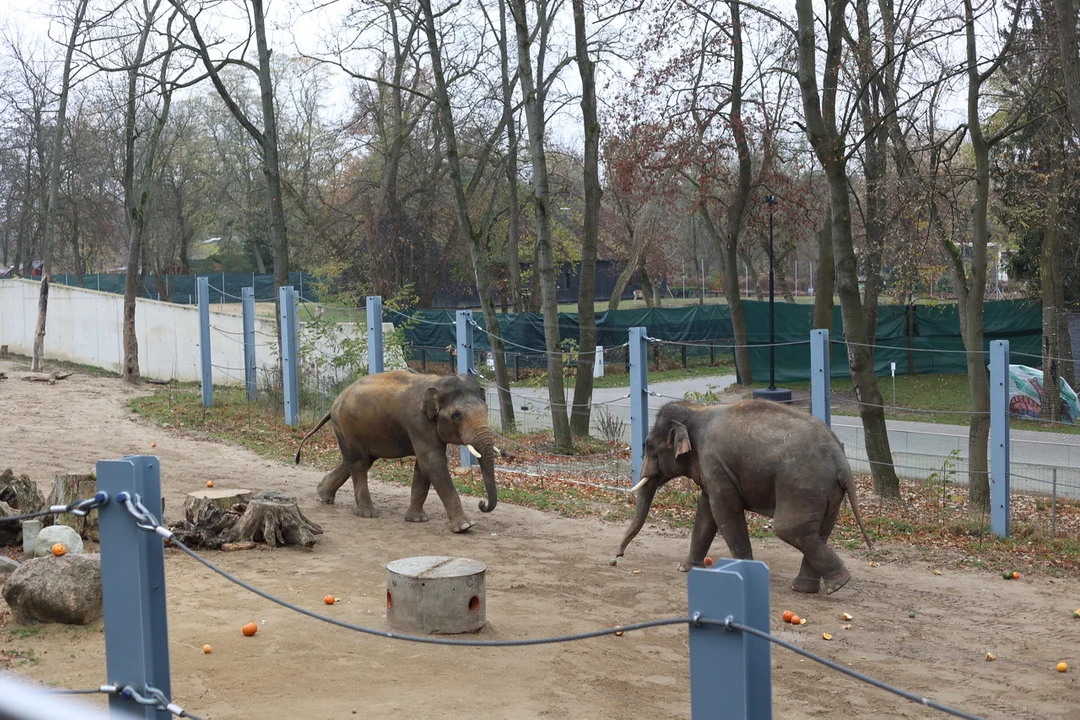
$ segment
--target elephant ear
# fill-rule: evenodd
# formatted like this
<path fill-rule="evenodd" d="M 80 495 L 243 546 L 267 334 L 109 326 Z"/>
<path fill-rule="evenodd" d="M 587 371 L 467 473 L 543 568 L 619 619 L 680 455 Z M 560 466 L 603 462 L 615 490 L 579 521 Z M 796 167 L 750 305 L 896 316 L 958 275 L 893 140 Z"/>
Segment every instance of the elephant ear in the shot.
<path fill-rule="evenodd" d="M 670 436 L 670 440 L 671 444 L 674 448 L 676 457 L 688 452 L 692 449 L 687 429 L 684 425 L 676 421 L 673 421 Z"/>
<path fill-rule="evenodd" d="M 434 420 L 438 414 L 439 408 L 439 389 L 433 386 L 427 388 L 423 396 L 422 407 L 423 411 L 430 420 Z"/>

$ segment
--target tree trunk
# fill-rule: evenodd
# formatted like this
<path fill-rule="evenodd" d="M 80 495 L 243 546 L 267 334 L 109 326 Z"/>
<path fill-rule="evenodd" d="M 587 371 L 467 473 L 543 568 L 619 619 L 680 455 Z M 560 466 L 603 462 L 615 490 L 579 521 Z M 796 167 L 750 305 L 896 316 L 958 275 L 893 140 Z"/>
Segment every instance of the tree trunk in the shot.
<path fill-rule="evenodd" d="M 597 333 L 595 309 L 595 283 L 600 212 L 602 193 L 599 177 L 599 140 L 600 134 L 595 87 L 594 64 L 588 53 L 588 40 L 584 16 L 585 10 L 584 0 L 572 0 L 574 19 L 577 62 L 582 82 L 582 94 L 581 105 L 583 114 L 584 140 L 583 178 L 585 207 L 581 254 L 578 313 L 580 339 L 573 405 L 570 420 L 572 433 L 580 438 L 589 434 L 593 388 L 593 371 Z"/>
<path fill-rule="evenodd" d="M 823 219 L 822 226 L 818 233 L 818 262 L 814 279 L 814 301 L 813 328 L 832 330 L 835 284 L 835 269 L 832 238 L 832 231 L 831 212 L 827 212 Z"/>
<path fill-rule="evenodd" d="M 481 302 L 494 363 L 502 426 L 505 432 L 513 430 L 515 423 L 512 400 L 509 389 L 509 378 L 506 366 L 506 355 L 491 287 L 490 267 L 486 246 L 480 233 L 475 230 L 469 212 L 469 204 L 458 151 L 456 129 L 435 26 L 430 0 L 421 0 L 420 4 L 424 14 L 427 38 L 436 88 L 436 94 L 445 140 L 445 153 L 455 200 L 455 212 L 458 224 L 470 242 L 470 253 L 479 296 Z"/>
<path fill-rule="evenodd" d="M 1062 321 L 1061 315 L 1065 315 L 1061 268 L 1061 219 L 1062 170 L 1054 157 L 1046 157 L 1047 169 L 1050 175 L 1048 190 L 1049 194 L 1040 263 L 1040 281 L 1043 310 L 1043 396 L 1041 400 L 1041 419 L 1053 422 L 1059 421 L 1061 416 L 1061 395 L 1059 381 L 1063 367 L 1064 347 L 1067 343 L 1071 345 L 1067 331 L 1067 323 Z M 1058 141 L 1053 150 L 1065 150 Z M 1063 326 L 1067 332 L 1062 335 Z"/>
<path fill-rule="evenodd" d="M 96 492 L 96 476 L 88 474 L 62 474 L 55 476 L 52 488 L 47 500 L 47 505 L 63 505 L 93 497 Z M 79 517 L 71 514 L 60 517 L 59 522 L 71 527 L 84 539 L 95 542 L 99 542 L 98 521 L 98 510 L 94 510 L 84 517 Z"/>
<path fill-rule="evenodd" d="M 548 171 L 545 150 L 545 108 L 546 88 L 542 62 L 538 61 L 537 76 L 534 81 L 531 50 L 533 42 L 527 19 L 527 0 L 512 0 L 518 50 L 518 65 L 529 138 L 535 203 L 534 208 L 542 310 L 545 334 L 547 359 L 547 384 L 555 447 L 558 452 L 570 452 L 574 447 L 567 413 L 559 328 L 559 320 L 550 215 L 550 197 Z M 546 50 L 549 21 L 543 14 L 544 5 L 540 3 L 541 15 L 537 20 L 541 58 Z"/>
<path fill-rule="evenodd" d="M 520 259 L 519 254 L 521 212 L 518 179 L 518 146 L 517 123 L 514 113 L 513 90 L 509 70 L 509 37 L 506 25 L 506 0 L 499 0 L 500 23 L 499 48 L 503 98 L 504 121 L 506 125 L 507 146 L 506 170 L 508 198 L 508 221 L 507 236 L 508 268 L 510 287 L 510 304 L 516 314 L 525 311 L 522 301 Z"/>
<path fill-rule="evenodd" d="M 32 355 L 31 371 L 39 373 L 43 370 L 49 280 L 51 276 L 53 247 L 55 239 L 57 216 L 59 212 L 59 191 L 66 116 L 71 79 L 73 57 L 77 40 L 89 0 L 78 0 L 67 45 L 59 93 L 59 104 L 53 138 L 48 179 L 48 195 L 42 253 L 42 279 Z"/>
<path fill-rule="evenodd" d="M 844 141 L 835 128 L 836 84 L 843 56 L 846 0 L 828 0 L 828 42 L 823 86 L 825 90 L 824 99 L 818 94 L 813 6 L 810 0 L 796 0 L 798 23 L 798 77 L 806 122 L 806 133 L 824 170 L 828 181 L 832 239 L 836 260 L 837 279 L 849 365 L 864 431 L 867 455 L 875 483 L 875 491 L 885 497 L 899 497 L 899 480 L 894 469 L 884 415 L 882 400 L 874 373 L 871 345 L 874 337 L 868 337 L 866 319 L 859 292 L 857 259 L 854 251 Z"/>
<path fill-rule="evenodd" d="M 233 535 L 232 530 L 246 509 L 251 496 L 251 491 L 239 489 L 208 489 L 189 493 L 184 504 L 184 520 L 169 526 L 179 541 L 193 548 L 220 549 L 223 544 L 231 541 Z"/>
<path fill-rule="evenodd" d="M 320 526 L 312 522 L 301 512 L 292 496 L 272 490 L 261 490 L 252 494 L 241 516 L 228 534 L 230 543 L 249 542 L 264 542 L 271 548 L 286 545 L 300 545 L 310 548 L 316 543 L 316 536 L 323 532 Z"/>
<path fill-rule="evenodd" d="M 1077 19 L 1078 13 L 1077 0 L 1054 0 L 1053 5 L 1058 22 L 1057 29 L 1061 61 L 1061 69 L 1066 97 L 1068 114 L 1075 134 L 1080 134 L 1080 45 L 1077 38 Z"/>

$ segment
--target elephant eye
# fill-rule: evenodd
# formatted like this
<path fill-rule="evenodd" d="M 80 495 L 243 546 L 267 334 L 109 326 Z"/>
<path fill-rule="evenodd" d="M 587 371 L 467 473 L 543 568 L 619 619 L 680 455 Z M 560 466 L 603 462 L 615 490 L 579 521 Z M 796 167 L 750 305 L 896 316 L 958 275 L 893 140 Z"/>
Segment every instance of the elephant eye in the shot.
<path fill-rule="evenodd" d="M 454 410 L 452 414 L 451 413 L 451 418 L 453 422 L 461 422 L 462 418 L 462 413 L 458 410 Z"/>

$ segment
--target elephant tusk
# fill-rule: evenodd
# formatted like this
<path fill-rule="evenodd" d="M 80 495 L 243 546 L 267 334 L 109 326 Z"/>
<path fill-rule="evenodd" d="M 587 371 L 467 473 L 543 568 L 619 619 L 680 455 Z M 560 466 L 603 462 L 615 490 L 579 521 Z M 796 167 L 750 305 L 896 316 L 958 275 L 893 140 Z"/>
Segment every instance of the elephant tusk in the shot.
<path fill-rule="evenodd" d="M 478 459 L 482 457 L 479 451 L 478 451 L 470 444 L 466 444 L 466 447 L 471 454 Z"/>
<path fill-rule="evenodd" d="M 647 482 L 649 478 L 643 478 L 628 491 L 632 493 L 636 492 L 644 486 Z"/>
<path fill-rule="evenodd" d="M 501 450 L 496 446 L 492 446 L 494 451 L 497 456 L 502 456 L 503 454 Z"/>

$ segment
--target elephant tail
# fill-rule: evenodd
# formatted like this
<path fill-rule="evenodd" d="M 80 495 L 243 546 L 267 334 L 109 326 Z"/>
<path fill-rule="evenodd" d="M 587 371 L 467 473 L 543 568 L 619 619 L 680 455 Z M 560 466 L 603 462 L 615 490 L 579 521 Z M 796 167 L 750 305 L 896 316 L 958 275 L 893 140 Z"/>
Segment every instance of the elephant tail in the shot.
<path fill-rule="evenodd" d="M 306 434 L 302 440 L 295 456 L 295 464 L 299 464 L 302 450 L 303 444 L 320 429 L 331 419 L 331 414 L 328 412 L 313 429 Z"/>
<path fill-rule="evenodd" d="M 873 544 L 864 527 L 859 508 L 856 496 L 856 484 L 852 473 L 849 470 L 841 472 L 839 479 L 840 483 L 844 486 L 846 495 L 850 504 L 853 513 L 863 537 L 869 549 L 873 549 Z"/>

